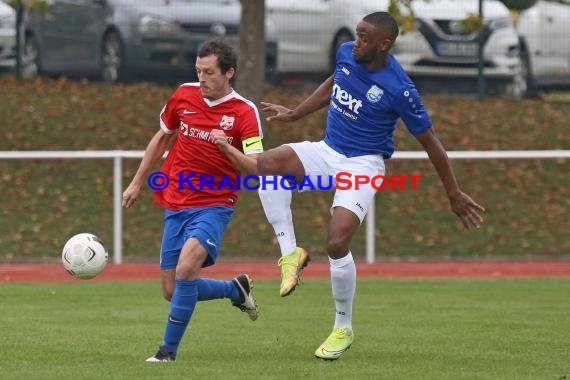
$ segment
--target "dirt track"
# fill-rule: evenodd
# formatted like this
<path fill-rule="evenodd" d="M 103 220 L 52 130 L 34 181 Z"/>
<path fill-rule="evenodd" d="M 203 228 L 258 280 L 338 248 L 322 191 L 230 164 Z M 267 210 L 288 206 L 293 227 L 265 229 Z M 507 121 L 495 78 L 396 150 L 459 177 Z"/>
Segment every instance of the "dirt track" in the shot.
<path fill-rule="evenodd" d="M 455 278 L 459 277 L 474 278 L 493 278 L 570 277 L 570 262 L 538 262 L 533 262 L 384 262 L 372 264 L 357 263 L 357 270 L 359 278 L 438 278 Z M 79 281 L 68 274 L 60 264 L 0 264 L 0 283 L 15 282 L 56 282 Z M 222 278 L 231 278 L 240 273 L 248 273 L 255 279 L 279 279 L 279 269 L 275 263 L 245 262 L 221 262 L 210 268 L 206 268 L 202 272 L 203 277 Z M 119 265 L 109 264 L 101 275 L 92 281 L 126 281 L 159 280 L 159 270 L 157 262 L 146 264 L 123 264 Z M 309 265 L 303 272 L 303 278 L 329 278 L 329 267 L 327 262 L 316 262 Z"/>

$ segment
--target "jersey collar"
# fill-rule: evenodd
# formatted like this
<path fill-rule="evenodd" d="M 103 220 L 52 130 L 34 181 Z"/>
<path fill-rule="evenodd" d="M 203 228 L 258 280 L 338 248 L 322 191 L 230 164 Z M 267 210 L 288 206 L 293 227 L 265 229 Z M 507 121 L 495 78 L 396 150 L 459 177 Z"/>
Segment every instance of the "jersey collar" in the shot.
<path fill-rule="evenodd" d="M 223 97 L 213 101 L 209 100 L 210 99 L 203 98 L 205 103 L 210 107 L 213 107 L 218 105 L 236 96 L 236 94 L 235 90 L 232 89 L 232 91 L 230 93 Z"/>

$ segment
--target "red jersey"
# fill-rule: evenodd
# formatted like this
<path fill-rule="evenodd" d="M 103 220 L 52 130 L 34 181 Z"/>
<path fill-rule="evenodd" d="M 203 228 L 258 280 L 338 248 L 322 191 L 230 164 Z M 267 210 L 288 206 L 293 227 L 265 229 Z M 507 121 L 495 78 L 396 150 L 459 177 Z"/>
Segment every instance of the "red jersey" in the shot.
<path fill-rule="evenodd" d="M 220 99 L 213 101 L 203 98 L 198 83 L 188 83 L 180 86 L 168 100 L 160 114 L 160 122 L 162 130 L 167 133 L 178 133 L 172 146 L 161 168 L 170 178 L 170 184 L 165 190 L 155 191 L 154 202 L 168 209 L 177 210 L 193 207 L 217 206 L 222 205 L 232 207 L 237 200 L 237 176 L 241 172 L 211 140 L 210 132 L 215 129 L 222 129 L 227 136 L 230 144 L 243 152 L 242 141 L 254 137 L 262 137 L 261 123 L 258 111 L 254 104 L 234 91 Z"/>

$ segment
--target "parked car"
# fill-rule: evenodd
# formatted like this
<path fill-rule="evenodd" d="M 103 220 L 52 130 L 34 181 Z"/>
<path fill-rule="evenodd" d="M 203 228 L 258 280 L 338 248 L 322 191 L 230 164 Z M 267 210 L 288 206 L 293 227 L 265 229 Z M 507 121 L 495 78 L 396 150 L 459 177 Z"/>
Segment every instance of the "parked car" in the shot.
<path fill-rule="evenodd" d="M 407 71 L 416 81 L 433 80 L 440 88 L 447 84 L 458 90 L 461 80 L 465 81 L 468 90 L 475 91 L 476 87 L 478 56 L 477 33 L 467 33 L 462 30 L 460 22 L 470 14 L 478 14 L 478 2 L 474 0 L 414 0 L 412 4 L 415 17 L 415 29 L 400 35 L 394 47 L 393 52 Z M 366 14 L 388 9 L 388 0 L 267 0 L 267 12 L 277 31 L 279 44 L 278 64 L 280 72 L 332 72 L 335 53 L 339 45 L 348 40 L 353 40 L 356 25 Z M 488 83 L 502 92 L 507 85 L 520 84 L 520 71 L 519 40 L 508 9 L 497 0 L 484 0 L 484 25 L 489 36 L 484 49 L 484 73 Z"/>
<path fill-rule="evenodd" d="M 470 15 L 478 15 L 478 1 L 468 0 L 428 0 L 413 2 L 413 8 L 415 16 L 415 30 L 402 36 L 395 45 L 394 52 L 402 64 L 419 85 L 425 84 L 431 88 L 437 87 L 455 92 L 477 92 L 479 38 L 485 40 L 483 55 L 483 70 L 488 93 L 501 94 L 511 90 L 517 98 L 523 95 L 524 87 L 521 78 L 521 70 L 519 38 L 510 13 L 504 4 L 497 0 L 483 0 L 483 29 L 479 32 L 463 31 L 462 22 Z"/>
<path fill-rule="evenodd" d="M 10 69 L 15 65 L 16 37 L 16 25 L 15 27 L 16 16 L 14 8 L 1 1 L 0 2 L 0 69 Z"/>
<path fill-rule="evenodd" d="M 153 79 L 178 78 L 185 80 L 195 79 L 194 65 L 198 48 L 207 38 L 218 36 L 237 46 L 239 42 L 239 29 L 241 14 L 241 2 L 237 0 L 50 0 L 48 11 L 34 10 L 26 14 L 26 35 L 23 56 L 23 74 L 28 77 L 40 74 L 62 74 L 100 77 L 107 82 L 126 81 L 146 77 Z M 268 25 L 267 30 L 266 59 L 268 78 L 276 72 L 277 50 L 275 37 Z"/>
<path fill-rule="evenodd" d="M 523 68 L 523 75 L 528 95 L 534 95 L 539 89 L 560 88 L 570 88 L 570 24 L 570 0 L 539 0 L 534 6 L 521 12 L 517 18 L 517 27 L 521 41 L 521 52 Z"/>
<path fill-rule="evenodd" d="M 334 60 L 337 48 L 343 43 L 354 39 L 354 31 L 357 23 L 365 15 L 374 11 L 386 8 L 387 0 L 266 0 L 266 14 L 274 26 L 278 37 L 279 45 L 278 67 L 281 73 L 316 73 L 331 72 L 334 66 Z"/>

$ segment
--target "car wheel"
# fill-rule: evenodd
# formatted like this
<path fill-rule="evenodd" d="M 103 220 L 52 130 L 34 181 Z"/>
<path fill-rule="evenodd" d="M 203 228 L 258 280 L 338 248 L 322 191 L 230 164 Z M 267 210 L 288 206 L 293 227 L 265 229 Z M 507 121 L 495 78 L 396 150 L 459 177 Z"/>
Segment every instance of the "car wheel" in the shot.
<path fill-rule="evenodd" d="M 523 66 L 521 61 L 521 69 L 519 73 L 513 78 L 512 85 L 512 97 L 515 99 L 521 99 L 525 97 L 527 93 L 527 79 L 526 79 Z"/>
<path fill-rule="evenodd" d="M 21 65 L 21 74 L 22 78 L 28 79 L 33 78 L 39 75 L 41 71 L 40 68 L 40 53 L 36 42 L 34 36 L 28 35 L 25 39 L 24 46 L 22 50 Z"/>
<path fill-rule="evenodd" d="M 521 72 L 520 79 L 524 84 L 524 93 L 521 94 L 521 98 L 522 97 L 532 98 L 537 96 L 537 91 L 533 81 L 532 74 L 530 59 L 527 49 L 521 49 Z"/>
<path fill-rule="evenodd" d="M 109 32 L 104 36 L 102 47 L 101 62 L 101 66 L 100 70 L 103 81 L 107 83 L 115 83 L 119 80 L 123 69 L 122 65 L 123 63 L 122 58 L 123 54 L 121 41 L 119 35 L 115 32 Z"/>
<path fill-rule="evenodd" d="M 331 46 L 329 66 L 330 68 L 330 72 L 334 72 L 336 65 L 336 54 L 339 47 L 345 42 L 354 40 L 354 36 L 350 32 L 346 30 L 340 30 L 336 35 Z"/>

